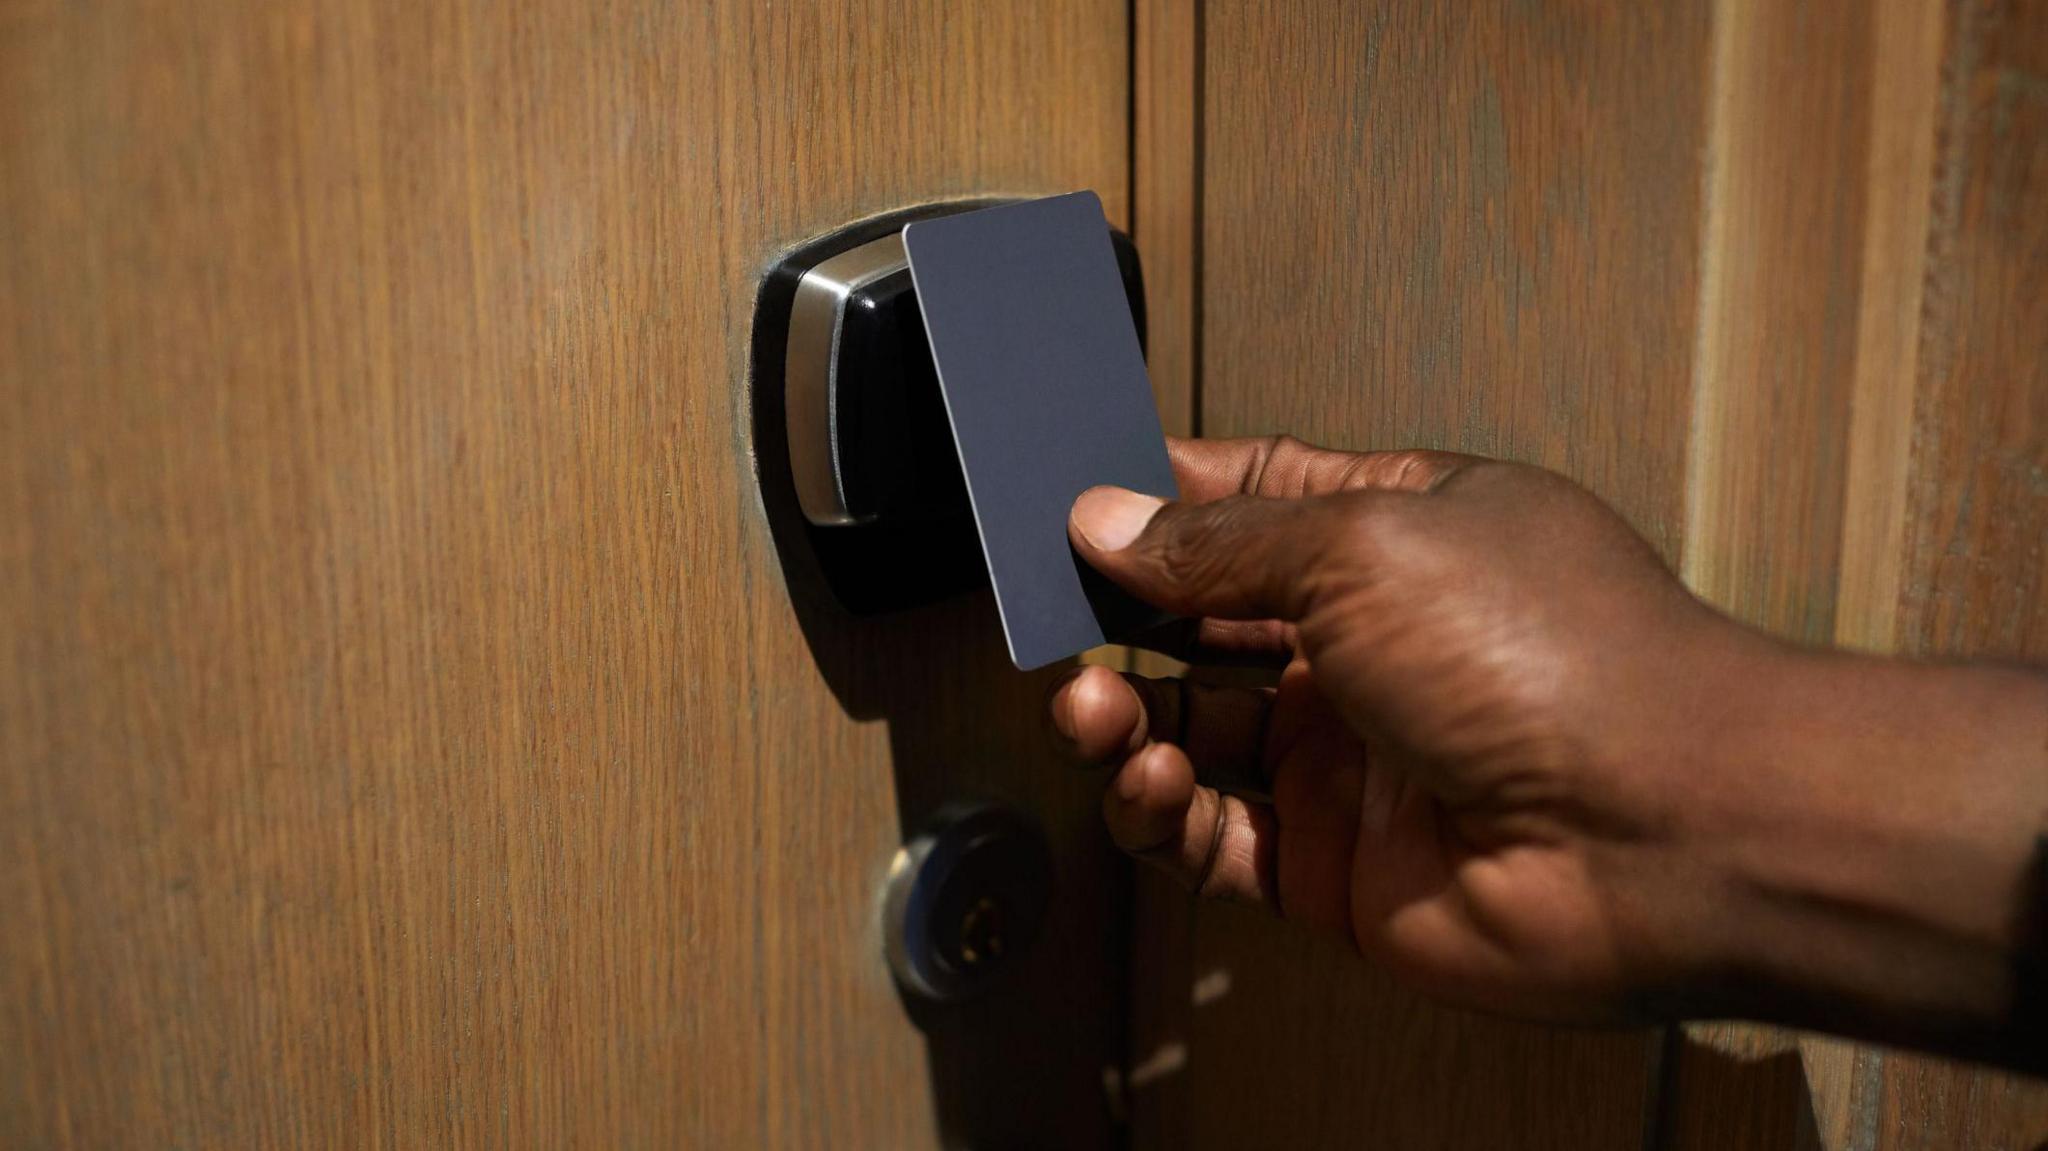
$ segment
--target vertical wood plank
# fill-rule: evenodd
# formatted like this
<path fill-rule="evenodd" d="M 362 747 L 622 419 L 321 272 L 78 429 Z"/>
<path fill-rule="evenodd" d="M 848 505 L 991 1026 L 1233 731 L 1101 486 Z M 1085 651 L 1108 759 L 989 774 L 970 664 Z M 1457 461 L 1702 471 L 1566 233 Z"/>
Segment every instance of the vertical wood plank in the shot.
<path fill-rule="evenodd" d="M 1708 24 L 1704 7 L 1212 4 L 1205 11 L 1200 427 L 1211 436 L 1286 431 L 1345 447 L 1442 446 L 1535 460 L 1568 471 L 1611 499 L 1675 560 L 1681 539 L 1705 108 Z M 1423 1002 L 1346 951 L 1239 908 L 1200 906 L 1195 913 L 1191 982 L 1203 989 L 1187 1027 L 1185 1146 L 1640 1147 L 1651 1080 L 1647 1036 L 1561 1031 L 1484 1019 Z"/>
<path fill-rule="evenodd" d="M 1201 172 L 1199 128 L 1199 0 L 1133 0 L 1133 237 L 1144 259 L 1148 323 L 1147 365 L 1168 433 L 1186 436 L 1194 431 L 1193 394 L 1198 323 L 1196 277 Z"/>
<path fill-rule="evenodd" d="M 1944 46 L 1944 99 L 1930 223 L 1896 629 L 1897 649 L 1910 654 L 2048 660 L 2048 339 L 2048 104 L 2048 3 L 1952 0 Z M 1879 1146 L 1887 1151 L 2032 1147 L 2048 1142 L 2048 1087 L 2037 1081 L 1906 1054 L 1885 1058 Z"/>
<path fill-rule="evenodd" d="M 1849 447 L 1835 640 L 1843 645 L 1879 652 L 1894 651 L 1902 572 L 1925 281 L 1937 159 L 1947 5 L 1941 0 L 1883 0 L 1871 8 L 1873 30 L 1870 75 L 1885 81 L 1872 84 L 1864 247 Z"/>
<path fill-rule="evenodd" d="M 1164 427 L 1172 435 L 1198 433 L 1195 379 L 1198 370 L 1201 171 L 1201 0 L 1133 0 L 1133 237 L 1144 260 L 1148 318 L 1147 365 Z M 1129 991 L 1130 1029 L 1120 1095 L 1133 1146 L 1176 1147 L 1188 1145 L 1191 1110 L 1186 1096 L 1187 1018 L 1191 1010 L 1193 909 L 1190 895 L 1150 868 L 1137 868 L 1134 879 Z M 1127 667 L 1152 676 L 1183 674 L 1186 668 L 1159 653 L 1133 651 Z"/>
<path fill-rule="evenodd" d="M 1116 887 L 1091 781 L 1059 767 L 1037 732 L 1043 682 L 1008 669 L 987 604 L 967 602 L 805 640 L 763 518 L 746 433 L 749 322 L 759 278 L 778 249 L 852 218 L 935 197 L 1098 188 L 1112 214 L 1127 213 L 1127 13 L 1095 3 L 658 4 L 139 3 L 7 5 L 0 15 L 0 827 L 0 1127 L 21 1146 L 941 1146 L 994 1137 L 1056 1147 L 1114 1142 L 1100 1086 L 1121 1034 Z M 881 964 L 873 894 L 907 823 L 962 792 L 1017 799 L 1048 823 L 1065 889 L 1022 986 L 918 1030 Z"/>
<path fill-rule="evenodd" d="M 1918 46 L 1894 26 L 1912 14 L 1843 0 L 1790 6 L 1759 0 L 1721 0 L 1716 4 L 1700 316 L 1695 346 L 1683 574 L 1693 590 L 1745 621 L 1791 639 L 1827 643 L 1837 633 L 1836 590 L 1841 579 L 1856 382 L 1872 304 L 1863 299 L 1869 245 L 1900 242 L 1893 231 L 1910 190 L 1887 188 L 1886 216 L 1870 222 L 1872 131 L 1896 137 L 1912 127 L 1881 120 L 1917 98 L 1928 103 L 1933 74 L 1903 69 Z M 1691 1024 L 1670 1033 L 1657 1141 L 1668 1148 L 1846 1146 L 1853 1131 L 1869 1127 L 1871 1057 L 1852 1044 L 1744 1024 Z M 1876 84 L 1875 37 L 1888 39 L 1892 83 Z"/>
<path fill-rule="evenodd" d="M 1862 261 L 1871 60 L 1869 7 L 1849 0 L 1788 5 L 1762 0 L 1721 0 L 1715 10 L 1714 89 L 1703 260 L 1706 264 L 1695 355 L 1683 570 L 1690 587 L 1735 615 L 1790 638 L 1821 642 L 1832 638 Z"/>
<path fill-rule="evenodd" d="M 1216 4 L 1209 15 L 1209 170 L 1205 216 L 1205 431 L 1285 430 L 1332 443 L 1445 445 L 1546 463 L 1595 485 L 1675 557 L 1684 513 L 1683 471 L 1690 400 L 1684 372 L 1693 331 L 1708 19 L 1702 6 L 1618 15 L 1563 8 L 1398 5 L 1362 11 Z"/>
<path fill-rule="evenodd" d="M 1952 100 L 1939 167 L 1913 456 L 1913 475 L 1899 631 L 1902 647 L 1918 653 L 2048 659 L 2048 429 L 2048 292 L 2042 291 L 2043 263 L 2048 260 L 2048 6 L 2036 3 L 1957 3 L 1947 65 Z"/>

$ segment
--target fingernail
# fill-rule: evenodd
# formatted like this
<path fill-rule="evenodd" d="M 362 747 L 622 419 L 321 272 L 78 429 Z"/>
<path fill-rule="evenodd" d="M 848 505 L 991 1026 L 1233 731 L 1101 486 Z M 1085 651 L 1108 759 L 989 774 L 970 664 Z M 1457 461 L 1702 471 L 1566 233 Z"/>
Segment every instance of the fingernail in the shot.
<path fill-rule="evenodd" d="M 1097 487 L 1084 492 L 1075 503 L 1071 515 L 1072 523 L 1081 536 L 1092 546 L 1105 551 L 1119 551 L 1135 540 L 1163 504 L 1163 500 L 1118 487 Z"/>

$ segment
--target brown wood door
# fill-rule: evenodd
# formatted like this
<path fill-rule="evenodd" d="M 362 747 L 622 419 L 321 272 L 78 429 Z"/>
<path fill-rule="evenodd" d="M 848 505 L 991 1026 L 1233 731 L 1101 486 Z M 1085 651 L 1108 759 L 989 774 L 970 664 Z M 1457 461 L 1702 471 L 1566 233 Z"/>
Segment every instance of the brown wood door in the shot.
<path fill-rule="evenodd" d="M 249 2 L 0 5 L 0 975 L 0 1141 L 12 1146 L 931 1146 L 996 1137 L 1006 1145 L 1103 1146 L 1115 1131 L 1102 1085 L 1122 1032 L 1119 887 L 1088 779 L 1057 765 L 1036 734 L 1044 678 L 1011 671 L 988 604 L 972 599 L 882 623 L 799 628 L 755 487 L 747 417 L 749 316 L 759 279 L 778 250 L 849 220 L 932 198 L 1095 188 L 1119 219 L 1128 205 L 1126 8 L 1085 2 L 925 4 Z M 1052 919 L 1018 987 L 914 1027 L 884 968 L 874 896 L 904 829 L 959 795 L 1008 797 L 1047 824 L 1061 871 Z"/>
<path fill-rule="evenodd" d="M 1704 595 L 1782 635 L 1886 650 L 2048 659 L 2048 485 L 2048 4 L 1955 0 L 1707 0 L 1662 4 L 1138 0 L 1134 221 L 1153 301 L 1152 371 L 1170 423 L 1208 436 L 1286 432 L 1343 448 L 1445 447 L 1539 462 L 1573 476 L 1616 505 Z M 1406 992 L 1347 952 L 1250 911 L 1206 905 L 1143 878 L 1133 960 L 1132 1110 L 1138 1147 L 2035 1148 L 2048 1142 L 2048 1091 L 2037 1083 L 1925 1058 L 1759 1028 L 1698 1026 L 1665 1033 L 1599 1034 L 1527 1026 L 1445 1009 Z"/>
<path fill-rule="evenodd" d="M 2048 236 L 2048 28 L 2040 2 L 1699 0 L 1661 5 L 1311 2 L 438 5 L 376 1 L 79 6 L 27 0 L 0 7 L 0 795 L 0 1134 L 9 1145 L 1103 1146 L 2032 1148 L 2048 1139 L 2048 1092 L 2019 1079 L 1832 1041 L 1731 1025 L 1605 1035 L 1513 1024 L 1437 1007 L 1286 925 L 1140 882 L 1134 921 L 1095 819 L 1097 779 L 1057 767 L 1038 740 L 1042 678 L 1009 671 L 985 600 L 864 623 L 796 610 L 753 481 L 747 349 L 754 289 L 777 251 L 851 219 L 934 198 L 1095 188 L 1146 257 L 1154 382 L 1170 426 L 1214 435 L 1285 431 L 1339 446 L 1443 445 L 1548 463 L 1611 499 L 1705 595 L 1786 635 L 1912 652 L 2048 657 L 2042 274 Z M 1006 797 L 1048 826 L 1060 896 L 1024 977 L 1002 995 L 912 1021 L 883 968 L 874 895 L 900 838 L 947 798 Z"/>

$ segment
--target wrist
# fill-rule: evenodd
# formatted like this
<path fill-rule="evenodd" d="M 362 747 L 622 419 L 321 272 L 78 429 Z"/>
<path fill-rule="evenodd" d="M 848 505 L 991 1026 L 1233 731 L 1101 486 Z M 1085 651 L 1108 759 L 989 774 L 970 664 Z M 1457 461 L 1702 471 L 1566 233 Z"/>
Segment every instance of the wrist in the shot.
<path fill-rule="evenodd" d="M 1933 1042 L 1981 1032 L 2012 1016 L 2026 907 L 2040 895 L 2028 890 L 2048 815 L 2048 685 L 2028 672 L 1913 665 L 1764 644 L 1722 690 L 1734 714 L 1716 727 L 1688 793 L 1682 836 L 1706 866 L 1716 894 L 1685 991 L 1694 1010 Z"/>

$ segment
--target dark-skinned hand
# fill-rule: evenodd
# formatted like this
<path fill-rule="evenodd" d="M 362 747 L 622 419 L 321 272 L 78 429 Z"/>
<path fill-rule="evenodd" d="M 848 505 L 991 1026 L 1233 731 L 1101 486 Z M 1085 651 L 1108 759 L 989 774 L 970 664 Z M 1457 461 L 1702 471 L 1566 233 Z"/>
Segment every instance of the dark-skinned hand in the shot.
<path fill-rule="evenodd" d="M 1834 1011 L 1873 1011 L 1852 961 L 1819 972 L 1798 952 L 1858 947 L 1870 917 L 1862 884 L 1923 883 L 1913 872 L 1954 842 L 1852 872 L 1834 861 L 1845 848 L 1900 829 L 1831 791 L 1889 762 L 1856 744 L 1883 736 L 1896 701 L 1939 689 L 2011 741 L 1985 750 L 2008 765 L 2000 796 L 2029 814 L 2007 827 L 1976 805 L 1963 827 L 1994 843 L 1971 874 L 1980 911 L 1924 913 L 1923 903 L 1956 904 L 1955 883 L 1898 896 L 1900 918 L 1943 919 L 1918 946 L 1955 958 L 1958 934 L 1988 945 L 1922 989 L 1877 1006 L 1864 1030 L 1942 1038 L 1955 1020 L 1997 1016 L 2013 988 L 1996 974 L 2014 946 L 2004 929 L 2042 808 L 2046 772 L 2024 770 L 2042 682 L 2025 674 L 1973 684 L 1892 683 L 1881 663 L 1799 651 L 1735 624 L 1691 595 L 1630 525 L 1581 488 L 1543 469 L 1436 452 L 1340 453 L 1283 438 L 1170 444 L 1183 498 L 1171 504 L 1111 487 L 1085 492 L 1073 509 L 1069 534 L 1080 556 L 1129 591 L 1182 617 L 1187 659 L 1268 660 L 1284 668 L 1274 689 L 1219 687 L 1081 668 L 1060 682 L 1049 705 L 1054 728 L 1077 758 L 1114 766 L 1103 808 L 1114 841 L 1203 894 L 1255 902 L 1343 938 L 1424 990 L 1461 1003 L 1533 1017 L 1601 1021 L 1716 1010 L 1832 1021 Z M 1771 996 L 1812 995 L 1814 1010 L 1775 1010 Z M 1897 954 L 1878 957 L 1868 982 L 1880 983 Z"/>

